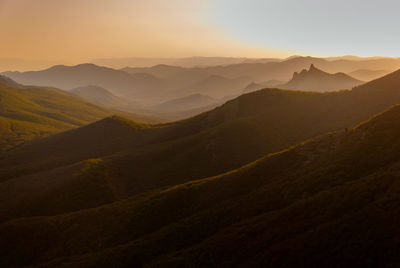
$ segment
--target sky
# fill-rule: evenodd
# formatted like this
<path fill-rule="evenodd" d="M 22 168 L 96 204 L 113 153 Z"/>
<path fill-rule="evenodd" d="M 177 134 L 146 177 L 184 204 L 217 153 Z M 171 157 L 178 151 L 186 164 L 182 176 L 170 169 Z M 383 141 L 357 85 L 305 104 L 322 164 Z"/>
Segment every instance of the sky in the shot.
<path fill-rule="evenodd" d="M 400 9 L 400 1 L 395 0 L 247 0 L 0 0 L 0 58 L 16 58 L 26 60 L 57 61 L 62 62 L 82 62 L 97 58 L 146 57 L 230 56 L 235 57 L 286 57 L 292 55 L 335 56 L 352 54 L 362 56 L 400 56 L 400 18 L 397 14 Z"/>

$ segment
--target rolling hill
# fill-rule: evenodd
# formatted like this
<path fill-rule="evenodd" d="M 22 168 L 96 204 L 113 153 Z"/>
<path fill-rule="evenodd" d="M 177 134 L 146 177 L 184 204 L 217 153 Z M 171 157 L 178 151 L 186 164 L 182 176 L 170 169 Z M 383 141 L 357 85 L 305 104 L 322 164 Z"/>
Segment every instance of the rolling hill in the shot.
<path fill-rule="evenodd" d="M 159 122 L 156 118 L 123 112 L 105 108 L 92 104 L 64 91 L 53 88 L 46 88 L 21 85 L 6 77 L 0 75 L 0 151 L 11 149 L 10 148 L 39 136 L 44 136 L 55 133 L 82 126 L 100 119 L 116 114 L 122 115 L 141 122 Z"/>
<path fill-rule="evenodd" d="M 323 135 L 278 153 L 268 155 L 250 164 L 224 174 L 150 192 L 103 206 L 60 215 L 14 219 L 0 225 L 0 248 L 3 255 L 1 262 L 2 266 L 33 265 L 43 267 L 105 267 L 110 265 L 120 267 L 238 267 L 261 267 L 265 266 L 284 267 L 360 267 L 377 266 L 394 267 L 398 262 L 398 225 L 400 199 L 398 178 L 400 154 L 400 107 L 397 106 L 353 128 Z"/>
<path fill-rule="evenodd" d="M 49 185 L 54 175 L 62 173 L 69 187 L 60 188 L 49 186 L 40 198 L 56 205 L 52 206 L 52 211 L 74 211 L 80 209 L 73 197 L 84 195 L 87 201 L 79 203 L 83 208 L 98 198 L 92 194 L 92 187 L 81 187 L 81 181 L 85 179 L 105 191 L 111 190 L 125 197 L 136 195 L 162 187 L 166 187 L 230 171 L 270 153 L 282 150 L 305 140 L 330 131 L 341 130 L 350 127 L 391 106 L 400 102 L 399 82 L 400 78 L 400 70 L 382 78 L 347 91 L 324 93 L 293 91 L 274 89 L 266 89 L 243 95 L 213 110 L 188 119 L 172 123 L 148 127 L 137 130 L 132 138 L 135 142 L 126 143 L 120 150 L 99 154 L 82 152 L 85 148 L 68 147 L 69 141 L 62 137 L 55 140 L 50 137 L 40 141 L 40 146 L 29 143 L 9 152 L 0 162 L 0 174 L 3 179 L 3 190 L 14 196 L 24 188 L 24 196 L 22 200 L 28 200 L 39 193 L 35 190 L 25 189 L 23 185 L 38 178 Z M 49 215 L 48 207 L 18 205 L 15 211 L 10 213 L 19 217 Z M 65 151 L 61 159 L 52 157 L 51 153 L 47 154 L 40 148 L 57 148 L 61 151 Z M 102 175 L 98 177 L 87 174 L 87 162 L 96 159 L 102 164 L 91 166 L 91 174 L 111 174 L 105 179 Z M 63 201 L 58 203 L 50 201 L 56 196 L 64 196 Z M 106 143 L 120 138 L 116 135 L 108 137 Z M 86 157 L 76 159 L 74 151 Z M 116 197 L 106 202 L 117 201 Z M 20 204 L 35 203 L 20 201 Z M 83 135 L 81 139 L 90 139 Z"/>
<path fill-rule="evenodd" d="M 308 70 L 304 69 L 299 73 L 295 72 L 292 79 L 287 83 L 282 85 L 278 85 L 277 87 L 285 89 L 305 90 L 314 91 L 321 91 L 319 92 L 338 90 L 346 89 L 350 89 L 354 87 L 363 83 L 362 81 L 353 78 L 343 73 L 330 74 L 318 69 L 312 64 Z"/>

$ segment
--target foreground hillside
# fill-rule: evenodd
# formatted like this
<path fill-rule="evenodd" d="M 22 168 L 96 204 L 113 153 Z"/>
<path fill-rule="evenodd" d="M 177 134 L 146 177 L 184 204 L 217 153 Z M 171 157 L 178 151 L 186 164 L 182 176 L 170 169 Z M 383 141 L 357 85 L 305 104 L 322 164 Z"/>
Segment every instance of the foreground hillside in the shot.
<path fill-rule="evenodd" d="M 225 174 L 163 189 L 159 189 L 105 206 L 62 215 L 11 220 L 0 225 L 2 266 L 11 266 L 32 264 L 41 267 L 154 267 L 230 267 L 234 266 L 253 267 L 273 266 L 278 267 L 395 267 L 399 260 L 398 249 L 400 206 L 400 185 L 398 181 L 400 153 L 400 107 L 397 106 L 352 129 L 327 134 L 284 151 L 266 156 L 251 164 Z"/>
<path fill-rule="evenodd" d="M 8 152 L 0 161 L 0 176 L 3 182 L 0 186 L 0 192 L 8 193 L 9 198 L 7 203 L 0 204 L 0 210 L 4 211 L 2 220 L 18 217 L 49 215 L 91 207 L 115 201 L 162 187 L 166 187 L 230 171 L 270 153 L 279 151 L 326 132 L 348 128 L 391 106 L 400 102 L 400 94 L 399 89 L 400 71 L 351 90 L 331 93 L 318 93 L 267 89 L 243 95 L 211 111 L 186 120 L 164 125 L 146 126 L 129 123 L 129 120 L 111 119 L 103 121 L 66 133 L 32 142 Z M 25 187 L 39 181 L 46 186 L 45 191 L 38 191 L 37 187 Z M 53 182 L 54 176 L 63 181 L 62 185 Z M 113 128 L 104 128 L 104 122 L 111 122 Z M 13 209 L 7 209 L 9 203 L 13 203 Z M 123 131 L 111 131 L 114 127 Z M 44 203 L 52 206 L 37 205 Z M 56 154 L 51 148 L 57 148 Z M 18 192 L 25 192 L 22 196 Z"/>

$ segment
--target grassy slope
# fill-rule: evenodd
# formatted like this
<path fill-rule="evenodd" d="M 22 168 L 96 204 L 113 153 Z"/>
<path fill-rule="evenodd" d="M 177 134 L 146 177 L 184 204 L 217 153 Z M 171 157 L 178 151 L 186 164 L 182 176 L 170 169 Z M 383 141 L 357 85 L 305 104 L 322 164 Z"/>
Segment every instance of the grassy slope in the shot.
<path fill-rule="evenodd" d="M 40 267 L 106 267 L 111 265 L 118 267 L 138 267 L 143 265 L 169 267 L 199 267 L 266 266 L 283 267 L 300 266 L 304 267 L 377 266 L 394 267 L 398 260 L 398 238 L 400 234 L 397 225 L 400 201 L 399 167 L 400 153 L 400 106 L 396 107 L 353 129 L 327 134 L 282 152 L 265 157 L 251 164 L 225 174 L 143 194 L 105 206 L 57 216 L 16 219 L 0 225 L 0 235 L 3 239 L 0 248 L 5 257 L 1 259 L 3 265 L 41 264 Z"/>
<path fill-rule="evenodd" d="M 9 82 L 0 81 L 0 122 L 0 150 L 7 150 L 27 140 L 31 140 L 35 137 L 51 134 L 58 132 L 85 125 L 94 121 L 116 114 L 123 115 L 135 120 L 143 120 L 140 122 L 157 122 L 150 117 L 130 114 L 100 107 L 82 100 L 72 95 L 60 90 L 50 88 L 26 87 L 16 84 L 14 85 Z"/>
<path fill-rule="evenodd" d="M 3 146 L 11 146 L 39 135 L 53 133 L 79 126 L 99 119 L 110 115 L 113 112 L 82 101 L 61 91 L 54 89 L 30 88 L 15 88 L 8 86 L 0 87 L 0 120 L 1 142 Z"/>

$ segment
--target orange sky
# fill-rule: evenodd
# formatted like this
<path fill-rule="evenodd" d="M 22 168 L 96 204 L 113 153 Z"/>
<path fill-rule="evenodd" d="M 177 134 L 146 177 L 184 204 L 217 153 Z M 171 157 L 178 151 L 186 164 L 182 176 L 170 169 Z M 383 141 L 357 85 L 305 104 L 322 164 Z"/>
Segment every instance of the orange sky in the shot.
<path fill-rule="evenodd" d="M 174 57 L 197 56 L 234 56 L 261 57 L 286 56 L 292 53 L 273 51 L 246 45 L 228 36 L 208 22 L 204 17 L 208 9 L 212 8 L 209 1 L 193 0 L 42 0 L 0 0 L 0 58 L 13 58 L 58 61 L 73 63 L 87 61 L 94 58 L 117 57 Z"/>

